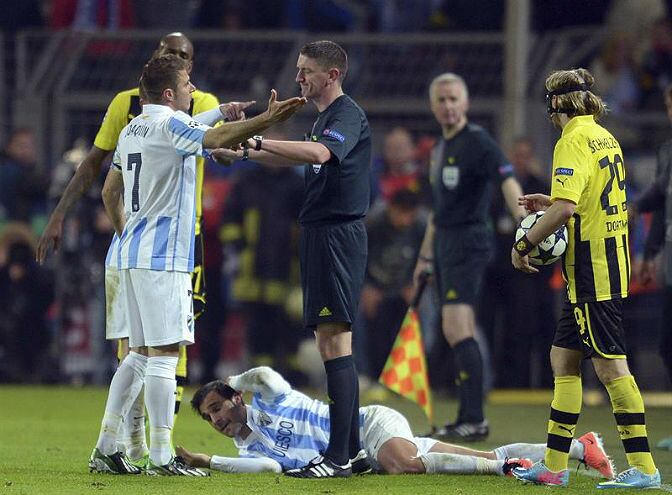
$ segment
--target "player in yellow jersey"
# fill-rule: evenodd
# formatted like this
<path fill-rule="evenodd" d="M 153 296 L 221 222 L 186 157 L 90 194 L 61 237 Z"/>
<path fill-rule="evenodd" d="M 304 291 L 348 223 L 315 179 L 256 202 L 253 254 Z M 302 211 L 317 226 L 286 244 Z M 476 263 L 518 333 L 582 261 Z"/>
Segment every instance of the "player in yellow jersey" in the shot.
<path fill-rule="evenodd" d="M 116 147 L 120 131 L 136 116 L 142 113 L 138 87 L 117 93 L 110 103 L 93 145 L 67 186 L 52 214 L 38 243 L 37 260 L 43 263 L 50 248 L 58 249 L 61 241 L 63 220 L 72 206 L 90 187 L 100 174 L 103 163 L 107 161 Z M 196 235 L 195 268 L 192 274 L 194 313 L 196 319 L 203 312 L 205 304 L 205 282 L 203 278 L 203 244 L 201 232 L 202 198 L 202 187 L 204 172 L 204 160 L 198 157 L 196 167 Z M 106 270 L 106 287 L 108 311 L 107 338 L 120 338 L 118 356 L 120 360 L 128 353 L 128 332 L 122 312 L 110 310 L 114 303 L 109 296 L 115 292 L 115 274 L 113 270 Z M 238 120 L 244 117 L 244 109 L 254 102 L 234 102 L 220 105 L 215 95 L 195 90 L 189 112 L 192 116 L 219 108 L 225 120 Z M 128 436 L 126 440 L 131 458 L 142 456 L 145 449 L 144 430 L 144 408 L 141 397 L 128 414 Z M 193 44 L 183 33 L 169 33 L 161 39 L 154 56 L 173 54 L 188 61 L 191 71 L 193 56 Z M 186 349 L 181 346 L 176 375 L 178 385 L 175 412 L 178 412 L 187 375 Z"/>
<path fill-rule="evenodd" d="M 529 263 L 527 255 L 535 245 L 566 223 L 569 235 L 568 247 L 563 259 L 563 274 L 567 284 L 568 293 L 557 328 L 550 356 L 555 382 L 548 432 L 545 458 L 528 469 L 514 469 L 514 475 L 523 481 L 549 485 L 566 486 L 570 476 L 567 468 L 569 448 L 575 431 L 582 405 L 581 361 L 590 357 L 598 377 L 609 393 L 618 429 L 630 467 L 612 479 L 598 484 L 598 488 L 652 488 L 660 486 L 660 478 L 649 449 L 642 397 L 626 361 L 625 337 L 622 321 L 622 301 L 628 294 L 630 267 L 628 244 L 628 224 L 623 153 L 617 140 L 595 121 L 607 111 L 604 102 L 591 91 L 594 81 L 592 74 L 584 69 L 555 71 L 546 80 L 546 96 L 551 122 L 563 132 L 554 149 L 551 196 L 532 194 L 521 197 L 519 203 L 529 211 L 545 210 L 545 214 L 525 236 L 514 244 L 511 255 L 514 267 L 528 273 L 538 272 Z M 613 468 L 608 461 L 600 471 L 607 478 L 613 478 Z M 598 438 L 592 448 L 602 451 Z"/>

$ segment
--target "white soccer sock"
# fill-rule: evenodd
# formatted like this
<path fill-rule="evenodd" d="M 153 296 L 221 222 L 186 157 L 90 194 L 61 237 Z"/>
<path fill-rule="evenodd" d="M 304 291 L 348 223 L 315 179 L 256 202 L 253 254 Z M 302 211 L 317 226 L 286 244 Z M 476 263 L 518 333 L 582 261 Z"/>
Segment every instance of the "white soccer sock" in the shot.
<path fill-rule="evenodd" d="M 507 458 L 527 458 L 534 462 L 540 461 L 544 459 L 546 448 L 546 444 L 515 443 L 502 446 L 493 450 L 498 460 L 503 460 Z M 569 455 L 570 459 L 583 460 L 584 446 L 574 438 L 571 443 Z"/>
<path fill-rule="evenodd" d="M 175 372 L 177 365 L 178 357 L 165 357 L 149 357 L 145 380 L 145 400 L 150 426 L 150 460 L 156 465 L 166 465 L 172 458 L 171 436 L 174 414 L 176 385 Z"/>
<path fill-rule="evenodd" d="M 502 460 L 492 460 L 484 458 L 472 456 L 446 453 L 430 452 L 420 456 L 428 474 L 440 473 L 449 474 L 502 474 Z"/>
<path fill-rule="evenodd" d="M 149 451 L 147 446 L 145 426 L 145 413 L 144 394 L 141 390 L 124 419 L 122 439 L 125 453 L 132 459 L 139 459 L 146 455 Z"/>
<path fill-rule="evenodd" d="M 546 444 L 515 443 L 502 446 L 493 450 L 498 460 L 503 460 L 507 458 L 527 458 L 534 462 L 536 462 L 544 459 L 546 447 Z"/>
<path fill-rule="evenodd" d="M 569 458 L 575 460 L 583 460 L 585 451 L 585 445 L 580 442 L 576 439 L 572 439 L 571 446 L 570 444 Z"/>
<path fill-rule="evenodd" d="M 130 406 L 142 387 L 147 359 L 145 356 L 131 352 L 123 360 L 115 372 L 109 388 L 106 406 L 96 447 L 105 455 L 113 454 L 117 449 L 116 442 L 121 421 Z"/>

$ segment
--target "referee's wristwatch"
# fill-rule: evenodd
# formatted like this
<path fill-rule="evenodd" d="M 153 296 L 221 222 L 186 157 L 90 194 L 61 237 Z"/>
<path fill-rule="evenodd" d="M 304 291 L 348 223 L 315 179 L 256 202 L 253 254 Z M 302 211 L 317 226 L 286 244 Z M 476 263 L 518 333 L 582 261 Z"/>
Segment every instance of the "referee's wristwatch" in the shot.
<path fill-rule="evenodd" d="M 251 138 L 255 141 L 255 145 L 254 150 L 257 151 L 261 151 L 263 139 L 263 136 L 259 135 L 256 135 Z"/>

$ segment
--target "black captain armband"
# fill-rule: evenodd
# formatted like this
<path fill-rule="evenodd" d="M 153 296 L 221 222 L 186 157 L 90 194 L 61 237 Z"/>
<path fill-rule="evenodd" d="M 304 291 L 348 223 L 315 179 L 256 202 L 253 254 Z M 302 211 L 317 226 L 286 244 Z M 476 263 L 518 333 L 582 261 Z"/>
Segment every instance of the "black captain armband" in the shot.
<path fill-rule="evenodd" d="M 530 252 L 535 246 L 529 240 L 526 234 L 514 243 L 514 248 L 521 257 L 527 256 Z"/>

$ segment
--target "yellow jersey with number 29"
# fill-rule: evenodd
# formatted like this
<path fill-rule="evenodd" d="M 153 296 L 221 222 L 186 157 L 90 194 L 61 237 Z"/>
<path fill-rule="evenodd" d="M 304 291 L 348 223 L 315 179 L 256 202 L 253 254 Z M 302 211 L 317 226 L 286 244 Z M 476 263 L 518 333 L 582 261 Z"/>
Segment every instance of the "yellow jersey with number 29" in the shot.
<path fill-rule="evenodd" d="M 627 297 L 630 277 L 630 261 L 628 243 L 628 221 L 625 184 L 626 173 L 621 147 L 609 131 L 596 123 L 592 115 L 574 117 L 565 126 L 554 150 L 551 195 L 553 201 L 560 199 L 572 201 L 577 205 L 575 213 L 568 222 L 568 247 L 563 260 L 563 275 L 567 283 L 569 302 L 576 303 L 603 301 Z"/>

